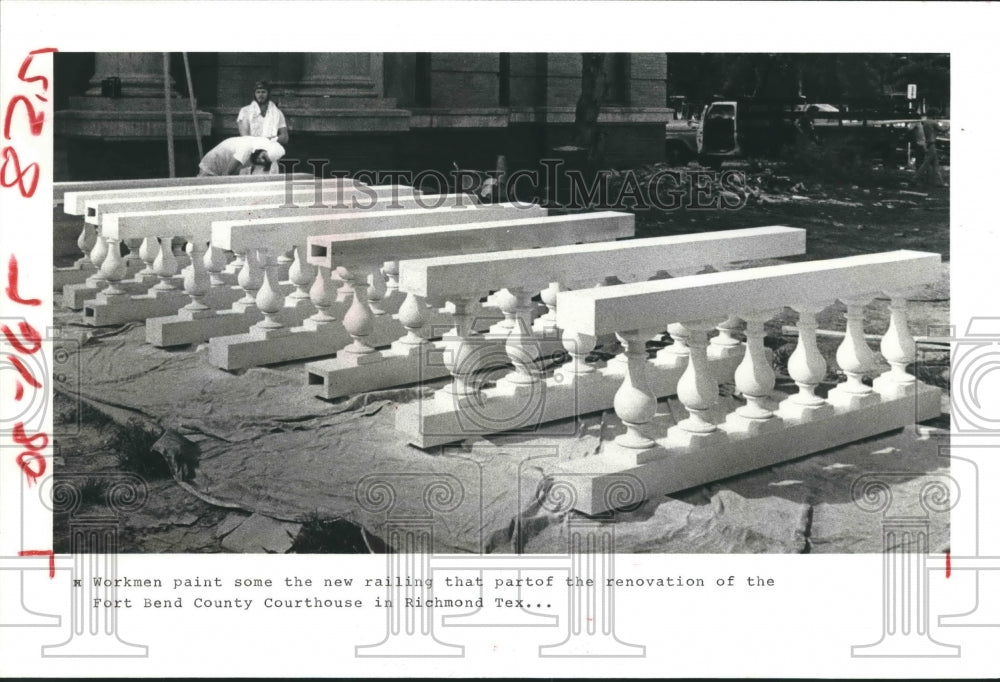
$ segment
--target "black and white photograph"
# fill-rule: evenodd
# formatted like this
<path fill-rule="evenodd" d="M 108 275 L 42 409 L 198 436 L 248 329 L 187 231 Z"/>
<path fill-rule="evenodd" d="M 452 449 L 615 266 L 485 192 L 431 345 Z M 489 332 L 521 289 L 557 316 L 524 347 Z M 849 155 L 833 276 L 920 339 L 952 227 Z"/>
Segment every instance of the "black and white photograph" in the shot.
<path fill-rule="evenodd" d="M 1000 547 L 990 538 L 1000 317 L 992 298 L 991 164 L 997 157 L 988 26 L 996 27 L 996 9 L 915 2 L 865 8 L 824 3 L 283 3 L 281 32 L 250 17 L 233 17 L 233 35 L 211 40 L 237 7 L 258 12 L 277 3 L 29 3 L 14 0 L 4 7 L 2 184 L 4 239 L 2 496 L 0 646 L 14 676 L 107 674 L 100 663 L 114 657 L 118 675 L 400 675 L 493 676 L 661 675 L 810 676 L 809 659 L 838 675 L 982 676 L 988 669 L 988 633 L 1000 625 Z M 191 628 L 218 632 L 218 642 L 191 640 Z M 86 16 L 96 35 L 79 36 L 74 17 Z M 133 36 L 116 23 L 147 16 Z M 303 648 L 292 669 L 275 657 Z M 934 21 L 957 32 L 925 37 Z"/>

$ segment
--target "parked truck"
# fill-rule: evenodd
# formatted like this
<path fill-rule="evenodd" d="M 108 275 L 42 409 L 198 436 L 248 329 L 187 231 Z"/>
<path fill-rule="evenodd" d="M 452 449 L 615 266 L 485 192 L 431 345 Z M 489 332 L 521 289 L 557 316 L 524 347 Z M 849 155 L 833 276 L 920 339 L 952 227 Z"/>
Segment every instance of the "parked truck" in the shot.
<path fill-rule="evenodd" d="M 804 136 L 818 142 L 842 138 L 868 150 L 872 155 L 888 161 L 905 160 L 906 144 L 910 129 L 918 118 L 914 115 L 902 117 L 898 114 L 864 103 L 847 110 L 828 104 L 811 104 L 798 101 L 734 98 L 714 100 L 705 106 L 699 119 L 678 120 L 667 123 L 665 129 L 665 159 L 671 163 L 686 163 L 696 158 L 706 166 L 717 167 L 728 158 L 775 158 L 786 148 L 795 144 L 797 137 Z"/>

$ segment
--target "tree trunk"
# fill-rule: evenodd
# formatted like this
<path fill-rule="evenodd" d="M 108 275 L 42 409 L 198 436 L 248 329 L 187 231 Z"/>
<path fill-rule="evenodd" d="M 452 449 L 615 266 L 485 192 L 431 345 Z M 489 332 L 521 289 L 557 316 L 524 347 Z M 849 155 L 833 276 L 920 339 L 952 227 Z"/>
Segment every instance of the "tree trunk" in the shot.
<path fill-rule="evenodd" d="M 609 81 L 605 72 L 605 53 L 583 53 L 581 92 L 576 105 L 574 126 L 573 145 L 586 149 L 586 161 L 589 168 L 596 171 L 602 165 L 604 156 L 603 137 L 598 128 L 598 119 Z"/>

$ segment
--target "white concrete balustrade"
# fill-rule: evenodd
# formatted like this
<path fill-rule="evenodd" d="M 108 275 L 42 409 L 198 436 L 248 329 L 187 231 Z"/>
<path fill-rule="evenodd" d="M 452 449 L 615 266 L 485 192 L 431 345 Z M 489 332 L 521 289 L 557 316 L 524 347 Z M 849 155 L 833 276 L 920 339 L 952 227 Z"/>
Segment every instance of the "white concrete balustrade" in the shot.
<path fill-rule="evenodd" d="M 304 182 L 279 182 L 272 184 L 232 185 L 194 188 L 186 193 L 180 193 L 184 188 L 157 188 L 96 192 L 66 193 L 66 210 L 86 212 L 84 230 L 77 242 L 82 248 L 89 248 L 88 256 L 95 269 L 84 283 L 64 286 L 63 305 L 72 309 L 80 309 L 108 284 L 101 270 L 109 249 L 101 227 L 104 213 L 136 213 L 158 211 L 222 208 L 244 209 L 272 205 L 307 208 L 327 207 L 333 202 L 338 206 L 366 208 L 378 203 L 419 195 L 418 191 L 403 186 L 385 186 L 369 187 L 335 179 Z M 140 263 L 133 250 L 140 243 L 128 241 L 134 252 L 126 257 L 126 270 L 121 279 L 134 275 Z M 126 281 L 119 284 L 120 289 L 131 294 L 145 294 L 143 282 Z"/>
<path fill-rule="evenodd" d="M 335 267 L 350 272 L 371 270 L 374 264 L 368 254 L 388 255 L 403 268 L 414 259 L 430 255 L 500 253 L 505 246 L 514 243 L 533 249 L 530 253 L 545 251 L 553 245 L 577 244 L 569 248 L 588 248 L 580 244 L 605 243 L 634 234 L 634 215 L 612 212 L 597 212 L 588 214 L 517 220 L 479 226 L 474 235 L 464 226 L 445 227 L 432 232 L 427 230 L 403 230 L 349 242 L 343 236 L 333 241 L 322 237 L 310 239 L 310 262 L 322 267 Z M 482 325 L 472 319 L 482 320 L 495 314 L 478 308 L 479 299 L 492 289 L 485 281 L 477 288 L 471 285 L 459 296 L 426 298 L 404 288 L 406 298 L 396 317 L 405 330 L 397 329 L 391 348 L 377 352 L 373 346 L 385 345 L 385 340 L 368 341 L 369 333 L 362 333 L 364 349 L 338 354 L 337 358 L 309 363 L 306 368 L 309 384 L 321 387 L 319 395 L 326 398 L 340 397 L 361 391 L 423 381 L 447 374 L 444 365 L 429 354 L 440 354 L 440 344 L 429 344 L 430 329 L 452 329 L 460 324 L 452 310 L 442 311 L 445 301 L 451 301 L 460 318 L 468 318 L 469 330 Z M 529 315 L 530 298 L 523 289 L 517 295 L 506 292 L 497 298 L 503 315 Z M 344 325 L 378 323 L 380 310 L 356 299 L 352 316 L 344 319 Z M 501 343 L 508 341 L 509 329 L 491 336 Z M 505 359 L 506 355 L 499 349 L 497 356 Z"/>
<path fill-rule="evenodd" d="M 438 344 L 428 344 L 419 332 L 419 319 L 409 326 L 411 333 L 384 355 L 393 370 L 384 372 L 399 380 L 417 381 L 452 374 L 452 384 L 422 403 L 401 406 L 397 411 L 397 426 L 415 446 L 430 447 L 474 436 L 528 428 L 611 407 L 623 378 L 636 363 L 647 364 L 657 396 L 673 394 L 686 366 L 688 351 L 661 352 L 653 361 L 646 361 L 645 342 L 668 323 L 640 338 L 634 334 L 619 335 L 625 352 L 608 363 L 592 364 L 585 359 L 595 346 L 597 337 L 570 330 L 559 335 L 559 299 L 567 289 L 595 286 L 611 278 L 630 280 L 660 278 L 670 273 L 741 261 L 798 255 L 805 252 L 805 230 L 779 226 L 540 249 L 487 253 L 401 262 L 400 286 L 413 299 L 452 300 L 458 308 L 487 290 L 504 289 L 498 300 L 504 313 L 512 312 L 513 322 L 505 338 L 505 354 L 487 352 L 480 338 L 468 334 L 466 324 L 456 321 L 457 334 Z M 731 377 L 742 355 L 742 347 L 729 328 L 724 343 L 713 349 L 709 368 L 719 377 Z M 529 297 L 542 290 L 551 310 L 533 326 L 527 314 Z M 313 384 L 322 375 L 325 391 L 342 393 L 341 378 L 335 372 L 319 375 L 318 362 L 307 366 Z M 481 378 L 497 365 L 509 363 L 514 369 L 490 387 L 481 386 Z M 563 366 L 543 372 L 544 358 L 556 347 L 569 359 Z M 422 356 L 413 349 L 426 343 Z M 357 381 L 347 385 L 356 390 Z M 445 358 L 435 362 L 435 354 Z"/>
<path fill-rule="evenodd" d="M 408 312 L 401 319 L 392 312 L 399 307 L 400 295 L 392 305 L 387 305 L 389 285 L 382 272 L 394 273 L 398 259 L 412 254 L 457 253 L 500 247 L 511 240 L 540 245 L 594 241 L 631 235 L 635 229 L 633 216 L 597 214 L 567 218 L 545 218 L 546 209 L 506 204 L 460 209 L 423 209 L 409 212 L 398 221 L 377 220 L 377 214 L 360 216 L 354 221 L 338 221 L 336 233 L 309 237 L 309 263 L 324 274 L 335 269 L 344 282 L 343 301 L 335 302 L 325 286 L 310 292 L 319 312 L 296 329 L 281 325 L 255 326 L 248 334 L 213 338 L 210 342 L 209 362 L 226 370 L 290 360 L 332 355 L 351 343 L 342 359 L 353 357 L 351 365 L 374 360 L 373 349 L 391 342 L 403 334 Z M 237 238 L 259 243 L 264 235 L 242 234 Z M 262 311 L 274 306 L 274 302 L 258 301 Z M 231 243 L 232 235 L 220 237 L 222 243 Z"/>
<path fill-rule="evenodd" d="M 557 323 L 572 339 L 615 332 L 628 347 L 629 360 L 613 407 L 624 428 L 613 441 L 602 443 L 600 455 L 561 463 L 552 474 L 558 480 L 561 470 L 571 474 L 579 493 L 578 510 L 591 514 L 604 511 L 605 490 L 622 472 L 640 477 L 649 496 L 659 496 L 843 444 L 939 415 L 941 391 L 917 381 L 905 368 L 914 358 L 913 340 L 906 327 L 905 296 L 916 288 L 937 282 L 941 274 L 939 255 L 909 251 L 895 252 L 758 268 L 560 293 L 557 297 Z M 677 396 L 687 413 L 675 422 L 658 406 L 651 365 L 631 349 L 669 322 L 684 328 L 689 359 L 677 386 Z M 717 382 L 710 366 L 708 332 L 733 315 L 746 321 L 746 351 L 733 379 L 745 403 L 724 415 Z M 775 376 L 763 349 L 764 324 L 786 305 L 799 312 L 799 342 L 787 365 L 798 390 L 788 395 L 775 391 Z M 816 343 L 816 314 L 837 299 L 846 305 L 847 332 L 835 356 L 847 378 L 824 397 L 816 392 L 828 369 Z M 883 294 L 890 297 L 891 323 L 880 348 L 892 368 L 867 384 L 875 359 L 864 338 L 862 307 Z M 590 483 L 581 487 L 581 475 Z"/>
<path fill-rule="evenodd" d="M 317 180 L 312 174 L 295 173 L 276 180 L 274 176 L 255 175 L 251 176 L 217 176 L 178 178 L 138 179 L 97 181 L 61 182 L 54 183 L 53 196 L 54 203 L 63 205 L 65 214 L 82 216 L 86 214 L 86 201 L 94 199 L 123 199 L 140 195 L 175 196 L 198 194 L 216 194 L 221 189 L 251 193 L 284 188 L 290 180 L 293 184 L 311 183 Z M 359 184 L 347 179 L 321 180 L 325 185 L 332 181 L 345 186 Z"/>
<path fill-rule="evenodd" d="M 230 370 L 335 354 L 342 346 L 336 336 L 330 336 L 331 322 L 346 315 L 356 290 L 351 273 L 341 273 L 346 279 L 338 291 L 333 294 L 330 268 L 319 267 L 308 297 L 315 313 L 305 319 L 287 307 L 283 309 L 272 293 L 273 276 L 262 277 L 256 314 L 271 313 L 267 326 L 258 326 L 259 318 L 250 320 L 239 329 L 213 335 L 209 347 L 209 361 L 217 367 Z M 396 209 L 389 211 L 367 211 L 255 221 L 229 221 L 216 223 L 212 228 L 213 242 L 225 248 L 269 255 L 286 248 L 288 243 L 300 244 L 299 253 L 303 253 L 301 242 L 313 236 L 351 234 L 374 235 L 388 230 L 413 229 L 461 224 L 484 224 L 503 219 L 545 216 L 546 210 L 540 207 L 511 204 L 477 205 L 464 195 L 461 201 L 441 201 L 439 208 Z M 381 272 L 372 271 L 371 296 L 386 319 L 380 320 L 377 335 L 398 335 L 403 332 L 391 315 L 402 299 L 395 291 L 395 284 L 384 280 Z M 390 263 L 386 270 L 393 279 L 393 267 Z"/>
<path fill-rule="evenodd" d="M 100 193 L 156 189 L 170 193 L 183 194 L 208 186 L 258 186 L 263 182 L 278 186 L 272 176 L 255 175 L 251 176 L 216 176 L 193 178 L 162 178 L 96 181 L 56 182 L 53 186 L 53 205 L 64 207 L 64 212 L 70 215 L 83 215 L 85 210 L 82 194 L 93 197 Z M 62 291 L 66 285 L 82 283 L 98 269 L 100 262 L 96 266 L 91 262 L 90 253 L 95 244 L 97 231 L 95 226 L 85 221 L 76 243 L 84 255 L 71 266 L 53 268 L 53 291 Z M 315 180 L 310 173 L 293 173 L 283 178 L 280 182 L 292 181 Z M 126 261 L 126 276 L 130 277 L 135 274 L 138 262 Z M 64 203 L 69 193 L 69 204 Z"/>
<path fill-rule="evenodd" d="M 147 298 L 116 300 L 106 300 L 103 293 L 84 305 L 85 318 L 93 324 L 111 324 L 133 319 L 147 319 L 147 340 L 157 346 L 176 345 L 202 340 L 207 340 L 208 336 L 192 338 L 170 333 L 185 327 L 180 322 L 202 319 L 204 307 L 215 309 L 228 307 L 245 292 L 236 285 L 236 274 L 225 273 L 223 250 L 210 244 L 212 223 L 236 219 L 259 221 L 289 217 L 329 214 L 332 209 L 317 209 L 301 205 L 290 207 L 279 205 L 234 208 L 190 208 L 118 214 L 106 213 L 101 216 L 102 230 L 109 241 L 133 238 L 150 240 L 155 247 L 156 235 L 173 234 L 184 238 L 200 257 L 192 276 L 184 281 L 184 290 L 191 296 L 190 286 L 201 286 L 201 280 L 208 280 L 204 286 L 209 287 L 202 306 L 178 306 L 166 301 L 154 303 Z M 303 270 L 294 256 L 277 278 L 291 277 L 294 281 L 281 284 L 282 295 L 289 295 L 289 305 L 300 310 L 303 299 L 308 305 L 308 288 L 312 281 L 312 273 Z M 367 209 L 335 209 L 336 213 L 347 212 L 390 210 L 394 207 L 413 208 L 419 199 L 415 196 L 403 196 L 398 198 L 380 197 L 378 203 Z M 302 250 L 302 244 L 296 244 L 293 235 L 288 242 L 290 246 L 280 252 Z"/>
<path fill-rule="evenodd" d="M 242 296 L 228 310 L 203 311 L 194 317 L 186 314 L 147 319 L 147 341 L 158 346 L 171 346 L 207 341 L 212 338 L 245 334 L 264 318 L 257 299 L 261 296 L 269 310 L 277 299 L 271 320 L 280 312 L 283 328 L 301 323 L 310 328 L 309 317 L 319 313 L 312 291 L 328 291 L 332 286 L 329 272 L 315 271 L 304 260 L 305 240 L 309 235 L 353 230 L 380 231 L 431 219 L 447 223 L 474 220 L 490 220 L 506 215 L 513 215 L 517 209 L 509 205 L 478 206 L 467 195 L 433 195 L 425 198 L 441 205 L 438 209 L 413 208 L 409 203 L 401 208 L 393 208 L 410 200 L 399 199 L 365 209 L 314 210 L 283 217 L 250 215 L 247 219 L 213 222 L 211 243 L 219 249 L 232 251 L 245 256 L 238 283 Z M 291 282 L 287 292 L 280 283 L 276 255 L 291 250 L 295 255 L 288 270 Z M 266 336 L 272 337 L 280 333 L 270 324 Z M 293 355 L 285 360 L 299 359 Z M 320 296 L 325 306 L 325 294 Z"/>

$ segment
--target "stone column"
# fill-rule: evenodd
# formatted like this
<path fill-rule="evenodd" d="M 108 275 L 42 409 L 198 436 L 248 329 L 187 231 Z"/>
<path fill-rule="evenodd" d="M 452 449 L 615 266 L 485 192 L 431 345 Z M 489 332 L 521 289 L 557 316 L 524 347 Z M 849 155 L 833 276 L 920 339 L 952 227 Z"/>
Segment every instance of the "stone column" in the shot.
<path fill-rule="evenodd" d="M 157 51 L 147 53 L 95 53 L 95 71 L 89 82 L 89 89 L 84 93 L 88 96 L 102 96 L 102 80 L 111 77 L 118 77 L 121 81 L 121 97 L 148 97 L 163 100 L 163 55 Z M 170 77 L 171 96 L 179 97 L 174 79 Z"/>
<path fill-rule="evenodd" d="M 59 111 L 54 123 L 55 145 L 65 154 L 70 177 L 57 179 L 93 179 L 166 177 L 168 173 L 168 152 L 164 142 L 168 136 L 164 85 L 163 52 L 147 53 L 96 53 L 94 72 L 83 95 L 69 96 L 67 108 Z M 210 136 L 212 129 L 212 114 L 196 110 L 193 117 L 191 102 L 186 93 L 178 92 L 174 79 L 168 76 L 172 136 L 175 142 L 175 169 L 178 176 L 197 175 L 199 155 L 193 138 Z M 102 81 L 112 77 L 120 79 L 120 93 L 113 97 L 102 94 Z"/>
<path fill-rule="evenodd" d="M 383 58 L 381 53 L 307 53 L 304 58 L 304 74 L 297 85 L 292 88 L 294 93 L 303 96 L 325 97 L 338 96 L 370 96 L 381 97 L 383 88 Z"/>
<path fill-rule="evenodd" d="M 303 56 L 302 77 L 295 82 L 281 84 L 282 94 L 274 99 L 287 118 L 292 135 L 329 135 L 347 133 L 377 133 L 402 132 L 409 129 L 410 112 L 396 108 L 396 99 L 384 97 L 383 53 L 308 53 Z M 344 153 L 343 140 L 338 147 L 338 153 Z"/>

